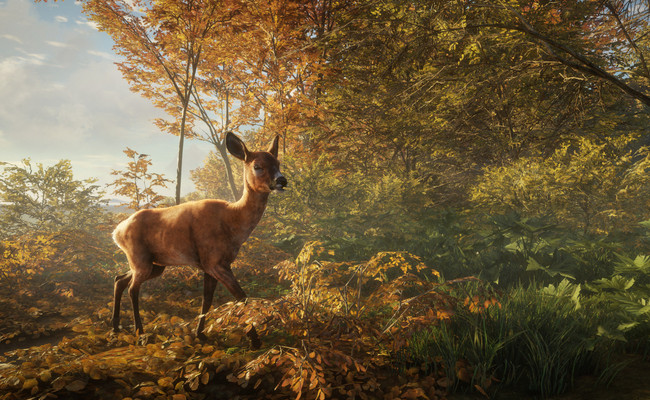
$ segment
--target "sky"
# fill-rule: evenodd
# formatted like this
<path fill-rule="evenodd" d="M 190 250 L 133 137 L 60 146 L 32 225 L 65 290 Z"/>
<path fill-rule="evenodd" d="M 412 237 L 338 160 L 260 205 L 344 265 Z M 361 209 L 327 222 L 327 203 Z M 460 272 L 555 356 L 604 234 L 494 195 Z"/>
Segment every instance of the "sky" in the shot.
<path fill-rule="evenodd" d="M 81 11 L 81 6 L 72 0 L 43 2 L 35 3 L 30 0 L 0 0 L 0 162 L 19 163 L 25 157 L 49 167 L 64 158 L 71 161 L 76 179 L 96 178 L 101 186 L 114 180 L 111 171 L 125 169 L 128 159 L 122 151 L 127 147 L 151 156 L 152 164 L 150 171 L 164 174 L 169 179 L 175 180 L 178 148 L 178 137 L 158 131 L 152 119 L 164 116 L 163 112 L 152 106 L 148 100 L 131 91 L 114 64 L 118 59 L 112 50 L 113 42 L 107 34 L 98 31 Z M 201 165 L 211 149 L 210 143 L 186 140 L 183 163 L 184 174 L 181 193 L 186 194 L 195 189 L 189 178 L 189 171 Z M 161 195 L 173 196 L 176 188 L 173 184 L 167 189 L 161 189 Z M 110 188 L 105 188 L 107 198 L 113 197 Z"/>

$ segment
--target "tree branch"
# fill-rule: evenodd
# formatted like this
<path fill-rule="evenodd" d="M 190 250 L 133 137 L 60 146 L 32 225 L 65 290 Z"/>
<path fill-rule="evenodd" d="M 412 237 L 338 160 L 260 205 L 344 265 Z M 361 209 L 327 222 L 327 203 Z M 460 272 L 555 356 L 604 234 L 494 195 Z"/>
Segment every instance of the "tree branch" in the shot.
<path fill-rule="evenodd" d="M 616 20 L 619 27 L 626 38 L 630 45 L 634 50 L 639 58 L 642 69 L 646 78 L 650 80 L 650 72 L 646 61 L 643 53 L 638 47 L 636 43 L 632 38 L 629 33 L 622 21 L 617 11 L 611 2 L 609 0 L 605 2 L 605 5 L 609 10 L 612 15 Z"/>
<path fill-rule="evenodd" d="M 640 101 L 646 106 L 650 107 L 650 96 L 639 90 L 632 87 L 623 80 L 608 72 L 569 47 L 538 31 L 526 20 L 522 14 L 510 6 L 504 5 L 497 6 L 491 5 L 478 5 L 482 7 L 499 8 L 507 10 L 516 16 L 520 23 L 519 25 L 512 25 L 495 23 L 493 24 L 483 24 L 480 26 L 485 27 L 489 26 L 497 28 L 522 32 L 536 39 L 540 40 L 550 55 L 563 64 L 577 70 L 588 74 L 609 82 L 617 86 L 627 94 Z M 561 52 L 565 56 L 560 55 Z"/>

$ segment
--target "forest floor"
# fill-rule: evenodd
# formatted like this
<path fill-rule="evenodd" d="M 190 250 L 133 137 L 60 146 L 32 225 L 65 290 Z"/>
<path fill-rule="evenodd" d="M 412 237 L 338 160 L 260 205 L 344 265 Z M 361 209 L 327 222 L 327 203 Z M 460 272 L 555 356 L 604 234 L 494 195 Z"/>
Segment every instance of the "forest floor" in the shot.
<path fill-rule="evenodd" d="M 175 400 L 190 398 L 236 398 L 256 398 L 256 391 L 250 387 L 243 388 L 231 374 L 254 357 L 247 349 L 247 341 L 242 333 L 228 336 L 219 333 L 208 335 L 212 343 L 200 343 L 193 333 L 201 300 L 201 284 L 197 277 L 190 285 L 175 286 L 174 280 L 163 278 L 148 284 L 141 293 L 145 330 L 151 333 L 140 338 L 130 335 L 132 314 L 125 299 L 122 317 L 125 332 L 118 334 L 111 333 L 109 325 L 112 296 L 111 281 L 86 288 L 72 282 L 65 286 L 43 285 L 31 290 L 17 290 L 3 285 L 0 290 L 0 399 L 58 398 L 169 398 Z M 585 376 L 578 378 L 572 390 L 552 400 L 579 400 L 650 399 L 650 362 L 638 356 L 629 356 L 629 363 L 608 387 L 597 385 L 595 377 Z M 450 400 L 476 400 L 487 398 L 478 392 L 446 394 L 432 390 L 430 395 L 425 391 L 402 390 L 400 396 L 388 397 L 369 394 L 368 398 L 446 398 Z M 420 375 L 396 374 L 385 370 L 377 381 L 394 380 L 388 386 L 407 388 L 410 380 L 426 379 Z M 509 400 L 540 398 L 525 392 L 508 388 L 489 392 L 491 398 Z M 250 284 L 245 289 L 254 296 L 271 295 L 269 290 Z M 222 304 L 232 300 L 225 290 L 218 288 L 214 304 Z M 266 344 L 277 341 L 278 337 L 266 336 Z M 273 396 L 267 388 L 266 395 Z"/>

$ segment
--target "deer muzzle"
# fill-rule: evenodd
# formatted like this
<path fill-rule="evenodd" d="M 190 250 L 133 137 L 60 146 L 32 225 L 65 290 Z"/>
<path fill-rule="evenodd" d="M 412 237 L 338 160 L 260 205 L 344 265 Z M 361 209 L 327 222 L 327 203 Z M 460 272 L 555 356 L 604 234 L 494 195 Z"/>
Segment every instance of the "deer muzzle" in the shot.
<path fill-rule="evenodd" d="M 284 189 L 287 185 L 288 183 L 286 179 L 283 175 L 279 174 L 275 177 L 273 189 L 279 191 L 284 191 Z"/>

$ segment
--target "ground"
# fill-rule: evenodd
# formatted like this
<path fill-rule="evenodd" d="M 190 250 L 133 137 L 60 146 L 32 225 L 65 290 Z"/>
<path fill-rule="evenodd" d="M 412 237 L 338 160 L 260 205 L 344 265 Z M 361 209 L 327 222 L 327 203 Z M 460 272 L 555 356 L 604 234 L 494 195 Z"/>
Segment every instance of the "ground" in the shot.
<path fill-rule="evenodd" d="M 112 290 L 110 281 L 88 289 L 71 285 L 63 290 L 45 285 L 35 290 L 12 291 L 9 287 L 0 287 L 0 306 L 3 316 L 0 326 L 0 398 L 13 399 L 65 394 L 74 398 L 115 398 L 127 396 L 142 398 L 169 398 L 178 400 L 206 395 L 212 398 L 256 398 L 256 391 L 249 386 L 243 388 L 235 375 L 239 368 L 259 354 L 249 351 L 243 333 L 235 329 L 228 334 L 209 333 L 210 342 L 200 342 L 193 334 L 201 298 L 201 285 L 198 279 L 177 287 L 171 276 L 151 284 L 143 292 L 142 300 L 143 316 L 148 335 L 137 338 L 131 334 L 131 314 L 125 298 L 122 320 L 125 330 L 119 334 L 111 333 L 109 325 Z M 628 356 L 629 363 L 608 387 L 596 384 L 596 377 L 580 376 L 571 392 L 552 398 L 556 400 L 571 400 L 650 399 L 650 363 L 639 356 Z M 395 376 L 382 370 L 384 385 L 402 388 L 398 396 L 385 395 L 376 398 L 417 398 L 446 397 L 440 390 L 430 392 L 408 389 L 409 379 L 423 379 L 418 375 Z M 489 393 L 494 399 L 536 399 L 522 390 L 504 389 Z M 449 400 L 465 400 L 484 399 L 484 395 L 474 392 L 445 395 Z M 270 335 L 264 338 L 266 349 L 272 348 L 273 342 L 283 340 L 282 335 Z M 231 300 L 225 290 L 218 289 L 215 305 Z M 271 394 L 274 385 L 267 385 L 263 378 L 250 382 L 266 388 L 266 394 Z"/>

